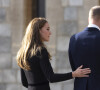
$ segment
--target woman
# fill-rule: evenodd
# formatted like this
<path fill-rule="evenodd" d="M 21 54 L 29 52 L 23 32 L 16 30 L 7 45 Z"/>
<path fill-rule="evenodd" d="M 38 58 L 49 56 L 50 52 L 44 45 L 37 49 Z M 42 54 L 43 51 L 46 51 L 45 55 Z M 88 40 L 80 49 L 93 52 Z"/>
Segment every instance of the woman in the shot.
<path fill-rule="evenodd" d="M 17 62 L 19 66 L 21 69 L 21 79 L 23 86 L 24 86 L 30 90 L 50 90 L 49 83 L 49 82 L 53 83 L 54 82 L 58 82 L 63 81 L 74 78 L 75 77 L 88 77 L 88 74 L 92 71 L 89 68 L 81 69 L 82 67 L 81 65 L 79 68 L 75 70 L 77 71 L 62 74 L 54 73 L 49 60 L 50 60 L 51 57 L 44 44 L 45 41 L 49 41 L 50 36 L 51 34 L 49 25 L 46 19 L 42 18 L 34 18 L 29 24 L 26 30 L 26 33 L 22 42 L 22 45 L 18 52 L 17 57 Z"/>

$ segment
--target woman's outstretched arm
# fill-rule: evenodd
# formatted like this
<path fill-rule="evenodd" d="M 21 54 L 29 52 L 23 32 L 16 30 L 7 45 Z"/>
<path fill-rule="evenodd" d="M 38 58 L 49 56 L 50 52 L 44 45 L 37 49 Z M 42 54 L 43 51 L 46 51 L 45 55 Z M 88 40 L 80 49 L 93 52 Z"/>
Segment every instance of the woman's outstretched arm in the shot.
<path fill-rule="evenodd" d="M 67 73 L 60 73 L 62 74 L 58 73 L 54 73 L 50 62 L 48 56 L 47 50 L 45 49 L 43 49 L 41 53 L 40 62 L 39 60 L 41 68 L 44 74 L 47 78 L 49 82 L 53 83 L 54 82 L 58 82 L 68 80 L 73 78 L 74 77 L 87 77 L 89 76 L 84 74 L 90 73 L 90 69 L 88 68 L 84 69 L 80 69 L 83 67 L 81 65 L 76 71 Z"/>

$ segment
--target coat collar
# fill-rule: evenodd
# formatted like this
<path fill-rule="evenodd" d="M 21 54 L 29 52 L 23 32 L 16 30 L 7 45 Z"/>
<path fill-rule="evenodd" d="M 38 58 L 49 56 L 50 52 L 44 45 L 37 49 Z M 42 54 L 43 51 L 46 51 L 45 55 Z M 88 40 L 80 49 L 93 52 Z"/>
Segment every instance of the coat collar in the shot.
<path fill-rule="evenodd" d="M 98 26 L 95 24 L 89 24 L 88 27 L 96 28 L 100 30 L 99 26 Z"/>
<path fill-rule="evenodd" d="M 90 31 L 100 31 L 98 28 L 92 27 L 86 27 L 85 30 Z"/>

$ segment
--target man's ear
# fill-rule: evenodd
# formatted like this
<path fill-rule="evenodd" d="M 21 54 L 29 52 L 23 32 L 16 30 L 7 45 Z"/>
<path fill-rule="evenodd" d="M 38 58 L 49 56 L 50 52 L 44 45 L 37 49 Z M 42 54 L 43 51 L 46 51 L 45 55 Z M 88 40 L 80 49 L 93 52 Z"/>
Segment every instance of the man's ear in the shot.
<path fill-rule="evenodd" d="M 100 29 L 100 20 L 99 18 L 99 23 L 98 21 L 99 25 L 98 25 Z"/>

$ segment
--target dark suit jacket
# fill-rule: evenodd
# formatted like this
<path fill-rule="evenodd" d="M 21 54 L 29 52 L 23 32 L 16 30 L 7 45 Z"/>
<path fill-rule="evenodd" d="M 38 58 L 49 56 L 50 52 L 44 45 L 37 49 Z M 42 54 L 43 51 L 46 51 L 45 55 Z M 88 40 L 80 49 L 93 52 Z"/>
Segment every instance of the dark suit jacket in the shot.
<path fill-rule="evenodd" d="M 72 72 L 68 73 L 60 74 L 54 73 L 52 68 L 48 57 L 48 53 L 46 49 L 44 47 L 41 52 L 41 54 L 39 53 L 37 53 L 37 55 L 32 57 L 29 61 L 29 62 L 31 69 L 32 70 L 28 71 L 21 69 L 21 79 L 23 86 L 28 87 L 28 90 L 47 90 L 51 89 L 49 87 L 49 82 L 54 83 L 52 82 L 57 82 L 64 81 L 70 79 L 72 79 Z"/>
<path fill-rule="evenodd" d="M 96 28 L 87 28 L 89 27 L 85 28 L 85 30 L 83 30 L 83 31 L 76 34 L 71 37 L 69 47 L 69 59 L 71 64 L 72 70 L 74 70 L 81 65 L 85 66 L 82 68 L 90 68 L 91 70 L 91 75 L 90 73 L 89 78 L 76 78 L 74 84 L 74 90 L 100 90 L 100 31 Z"/>

